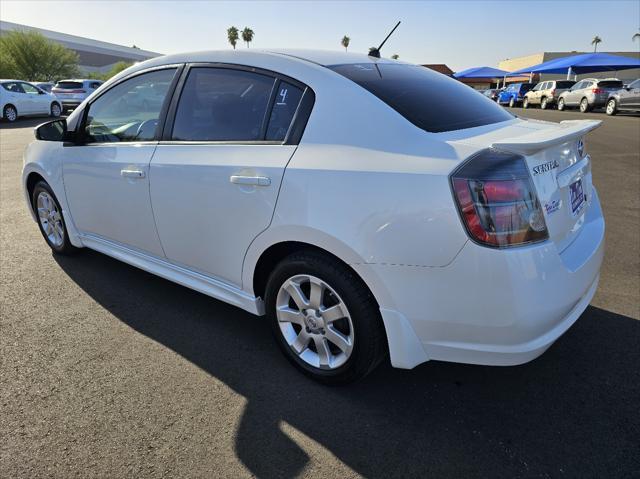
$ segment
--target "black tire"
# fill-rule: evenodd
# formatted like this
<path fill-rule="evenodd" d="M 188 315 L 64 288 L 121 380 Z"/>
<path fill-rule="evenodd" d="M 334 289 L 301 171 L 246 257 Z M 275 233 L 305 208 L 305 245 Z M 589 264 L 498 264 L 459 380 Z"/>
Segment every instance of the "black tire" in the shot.
<path fill-rule="evenodd" d="M 607 102 L 606 109 L 605 109 L 607 115 L 612 116 L 616 115 L 618 111 L 616 99 L 612 98 Z"/>
<path fill-rule="evenodd" d="M 55 254 L 66 255 L 70 255 L 75 254 L 78 250 L 69 240 L 66 224 L 62 215 L 62 209 L 55 195 L 49 185 L 43 181 L 39 181 L 34 187 L 31 196 L 32 207 L 37 219 L 38 227 L 44 239 Z M 62 225 L 63 233 L 62 243 L 58 245 L 55 244 L 50 240 L 45 231 L 39 217 L 37 201 L 39 196 L 43 192 L 47 194 L 53 201 L 60 215 L 60 220 Z"/>
<path fill-rule="evenodd" d="M 580 112 L 585 113 L 589 112 L 591 109 L 590 105 L 588 104 L 588 100 L 585 98 L 584 97 L 581 101 L 579 106 Z"/>
<path fill-rule="evenodd" d="M 547 109 L 548 105 L 548 101 L 546 97 L 544 97 L 541 99 L 540 108 L 543 110 Z"/>
<path fill-rule="evenodd" d="M 4 107 L 3 114 L 3 119 L 4 119 L 9 122 L 12 123 L 16 121 L 18 117 L 18 113 L 16 108 L 12 105 L 7 105 Z"/>
<path fill-rule="evenodd" d="M 61 116 L 63 112 L 63 110 L 61 106 L 58 102 L 52 102 L 50 108 L 50 116 L 54 118 L 57 118 Z"/>
<path fill-rule="evenodd" d="M 328 385 L 338 385 L 350 383 L 362 378 L 374 370 L 385 357 L 388 351 L 385 332 L 378 305 L 370 291 L 357 275 L 345 265 L 332 257 L 312 250 L 294 253 L 282 260 L 273 270 L 266 285 L 265 302 L 266 310 L 276 342 L 289 361 L 304 374 L 315 380 Z M 353 326 L 354 341 L 351 354 L 344 364 L 334 369 L 321 369 L 308 364 L 295 353 L 286 341 L 281 331 L 276 313 L 278 292 L 285 282 L 294 276 L 304 274 L 315 276 L 330 286 L 339 296 L 349 312 Z"/>
<path fill-rule="evenodd" d="M 528 97 L 525 97 L 522 102 L 522 107 L 523 109 L 527 109 L 529 105 L 529 102 Z"/>
<path fill-rule="evenodd" d="M 510 108 L 514 108 L 516 103 L 515 104 L 515 100 L 512 96 L 509 101 L 509 104 L 508 104 Z"/>
<path fill-rule="evenodd" d="M 558 101 L 558 103 L 557 107 L 559 111 L 563 111 L 565 108 L 565 100 L 562 98 L 561 97 Z"/>

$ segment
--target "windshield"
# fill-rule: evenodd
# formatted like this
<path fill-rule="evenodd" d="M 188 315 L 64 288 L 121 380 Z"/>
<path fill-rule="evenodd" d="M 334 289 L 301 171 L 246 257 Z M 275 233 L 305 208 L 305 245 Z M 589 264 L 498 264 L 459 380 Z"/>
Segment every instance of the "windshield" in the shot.
<path fill-rule="evenodd" d="M 486 125 L 510 120 L 514 117 L 488 98 L 464 84 L 456 80 L 421 66 L 404 64 L 376 63 L 331 65 L 329 68 L 353 81 L 373 94 L 418 127 L 427 131 L 437 133 Z"/>

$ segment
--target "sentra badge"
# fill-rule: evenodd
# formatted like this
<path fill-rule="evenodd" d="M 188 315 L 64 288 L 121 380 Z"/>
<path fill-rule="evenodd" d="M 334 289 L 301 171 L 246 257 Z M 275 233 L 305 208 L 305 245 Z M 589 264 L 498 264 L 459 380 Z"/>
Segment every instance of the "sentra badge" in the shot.
<path fill-rule="evenodd" d="M 537 166 L 533 168 L 533 174 L 536 175 L 540 174 L 545 173 L 559 167 L 559 164 L 557 160 L 553 160 L 542 164 Z"/>

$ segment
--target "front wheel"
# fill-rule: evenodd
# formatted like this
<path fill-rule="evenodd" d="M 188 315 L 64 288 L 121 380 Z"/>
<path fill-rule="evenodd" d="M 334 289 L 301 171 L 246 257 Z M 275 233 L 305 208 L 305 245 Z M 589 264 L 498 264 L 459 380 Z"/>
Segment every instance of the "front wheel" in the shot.
<path fill-rule="evenodd" d="M 559 111 L 563 111 L 565 108 L 565 100 L 562 98 L 561 97 L 558 101 L 558 109 Z"/>
<path fill-rule="evenodd" d="M 69 255 L 74 253 L 78 250 L 70 243 L 66 227 L 62 213 L 62 209 L 54 193 L 46 182 L 40 181 L 35 186 L 32 193 L 32 207 L 38 219 L 38 224 L 42 235 L 47 243 L 54 253 L 65 255 Z"/>
<path fill-rule="evenodd" d="M 51 103 L 50 112 L 50 116 L 56 118 L 60 117 L 62 113 L 62 109 L 60 105 L 56 102 Z"/>
<path fill-rule="evenodd" d="M 371 293 L 354 272 L 334 258 L 314 251 L 303 251 L 290 255 L 277 265 L 268 280 L 265 297 L 266 309 L 277 343 L 289 361 L 306 375 L 320 382 L 332 385 L 345 384 L 364 377 L 378 365 L 386 354 L 386 340 L 379 309 Z"/>
<path fill-rule="evenodd" d="M 16 108 L 11 105 L 7 105 L 4 109 L 3 114 L 4 119 L 11 123 L 16 121 L 18 116 Z"/>
<path fill-rule="evenodd" d="M 590 109 L 590 107 L 587 99 L 585 98 L 583 98 L 580 103 L 579 108 L 580 112 L 585 113 L 587 113 Z"/>
<path fill-rule="evenodd" d="M 617 111 L 617 105 L 616 100 L 612 98 L 607 102 L 606 109 L 606 114 L 611 116 L 616 115 Z"/>

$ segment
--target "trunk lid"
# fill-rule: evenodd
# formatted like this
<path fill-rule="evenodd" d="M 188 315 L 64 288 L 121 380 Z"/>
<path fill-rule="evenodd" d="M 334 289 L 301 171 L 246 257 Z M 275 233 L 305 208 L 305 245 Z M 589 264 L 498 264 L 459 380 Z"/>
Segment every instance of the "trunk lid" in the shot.
<path fill-rule="evenodd" d="M 583 153 L 583 137 L 601 124 L 601 120 L 573 120 L 556 123 L 522 121 L 488 133 L 453 141 L 455 143 L 485 148 L 490 147 L 523 155 L 526 162 L 543 211 L 550 239 L 555 243 L 559 251 L 563 251 L 575 238 L 583 226 L 585 214 L 591 205 L 592 195 L 592 185 L 591 162 L 589 155 Z"/>

